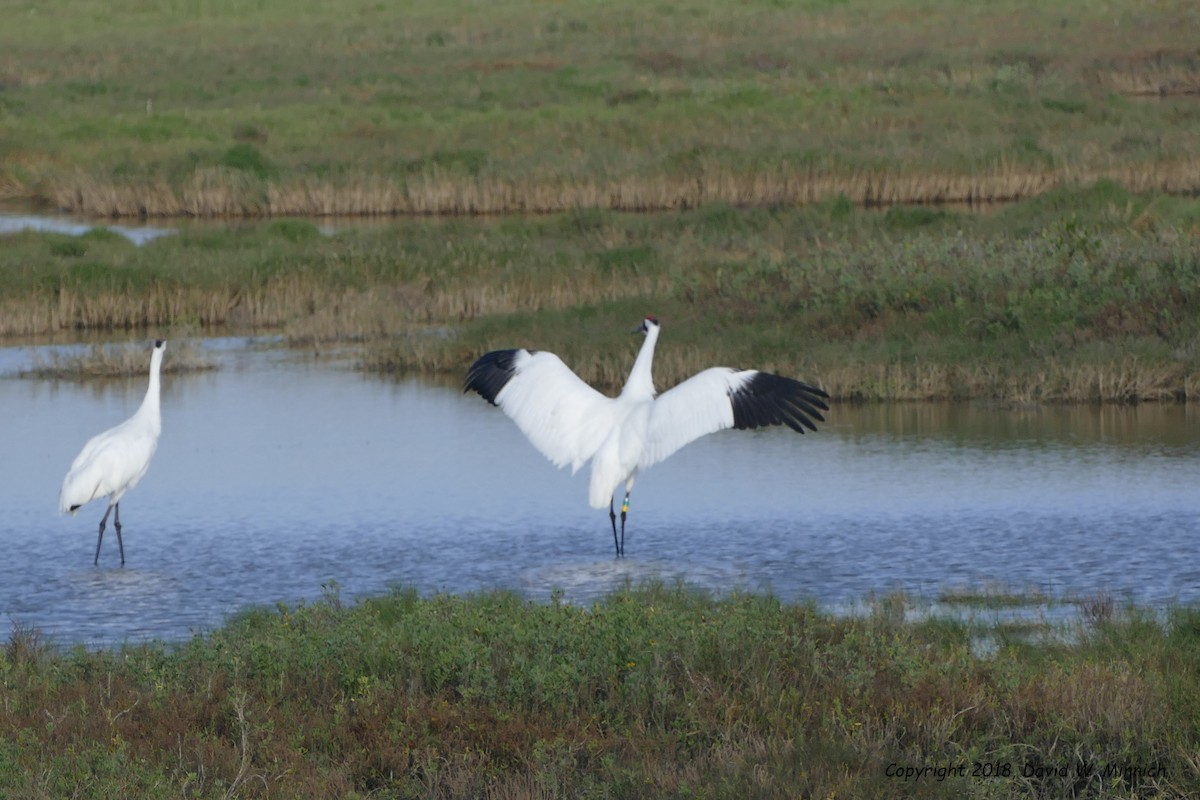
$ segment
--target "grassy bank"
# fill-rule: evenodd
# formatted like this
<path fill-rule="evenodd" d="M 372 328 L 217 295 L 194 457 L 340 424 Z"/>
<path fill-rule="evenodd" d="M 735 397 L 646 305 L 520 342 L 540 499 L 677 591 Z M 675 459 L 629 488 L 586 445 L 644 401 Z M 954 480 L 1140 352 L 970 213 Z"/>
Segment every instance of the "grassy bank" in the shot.
<path fill-rule="evenodd" d="M 1200 64 L 1193 33 L 1200 24 L 1194 4 L 1185 0 L 963 4 L 954 0 L 839 2 L 525 3 L 417 2 L 398 8 L 372 0 L 203 2 L 65 0 L 49 15 L 30 2 L 10 4 L 0 36 L 0 199 L 32 200 L 91 215 L 213 216 L 678 209 L 710 204 L 761 205 L 808 203 L 844 196 L 861 203 L 1009 199 L 1109 177 L 1139 192 L 1200 190 Z"/>
<path fill-rule="evenodd" d="M 505 593 L 424 599 L 404 590 L 346 608 L 332 591 L 319 603 L 246 612 L 223 628 L 178 646 L 129 646 L 114 650 L 53 650 L 32 631 L 16 629 L 0 657 L 0 791 L 11 797 L 162 797 L 591 798 L 1184 797 L 1199 793 L 1198 748 L 1200 614 L 1184 607 L 1161 618 L 1135 609 L 1095 615 L 1063 635 L 1034 639 L 1005 625 L 936 619 L 905 623 L 903 598 L 889 598 L 864 618 L 839 618 L 763 596 L 735 595 L 721 599 L 676 588 L 650 587 L 618 591 L 586 609 L 560 603 L 534 604 Z"/>
<path fill-rule="evenodd" d="M 246 226 L 190 227 L 139 248 L 114 234 L 96 230 L 80 238 L 30 232 L 6 237 L 0 256 L 0 334 L 43 335 L 67 329 L 130 329 L 154 333 L 283 329 L 294 344 L 359 341 L 367 369 L 458 374 L 486 349 L 523 345 L 556 351 L 586 379 L 612 387 L 624 379 L 636 343 L 624 333 L 645 314 L 657 314 L 666 327 L 655 368 L 660 388 L 711 364 L 751 365 L 817 380 L 839 398 L 883 399 L 992 398 L 1016 402 L 1186 399 L 1196 397 L 1200 343 L 1200 204 L 1190 199 L 1133 193 L 1104 181 L 1088 188 L 1056 191 L 985 215 L 906 206 L 867 212 L 844 198 L 810 207 L 741 210 L 721 205 L 661 215 L 637 215 L 591 210 L 536 217 L 417 219 L 323 235 L 311 223 L 284 219 Z"/>

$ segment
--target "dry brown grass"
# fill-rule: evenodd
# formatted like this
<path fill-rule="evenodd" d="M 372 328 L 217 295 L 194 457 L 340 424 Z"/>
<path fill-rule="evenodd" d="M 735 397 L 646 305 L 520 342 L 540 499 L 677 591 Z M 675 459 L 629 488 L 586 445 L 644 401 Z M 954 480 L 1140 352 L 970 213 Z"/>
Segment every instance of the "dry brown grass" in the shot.
<path fill-rule="evenodd" d="M 485 351 L 513 345 L 509 343 L 493 342 L 483 344 L 461 340 L 453 329 L 418 327 L 397 336 L 374 342 L 363 350 L 359 366 L 369 372 L 427 373 L 457 376 L 464 373 L 469 365 Z M 618 391 L 627 377 L 632 361 L 632 354 L 590 348 L 583 352 L 565 351 L 559 354 L 575 373 L 588 383 L 607 391 Z M 657 353 L 654 368 L 656 385 L 661 390 L 672 386 L 713 363 L 713 354 L 694 350 L 670 349 Z"/>
<path fill-rule="evenodd" d="M 1198 392 L 1194 377 L 1183 364 L 1144 363 L 1133 357 L 1097 362 L 1071 363 L 1055 360 L 1016 367 L 1002 364 L 962 365 L 935 363 L 847 363 L 825 364 L 808 360 L 785 360 L 754 365 L 766 370 L 799 377 L 822 387 L 835 398 L 869 401 L 920 401 L 987 398 L 1020 405 L 1044 403 L 1194 401 Z M 513 345 L 498 341 L 459 341 L 452 329 L 418 327 L 397 336 L 377 339 L 364 350 L 360 366 L 369 371 L 460 374 L 484 350 Z M 571 349 L 559 353 L 581 378 L 610 392 L 622 387 L 632 360 L 629 354 L 591 348 L 577 352 Z M 655 360 L 655 383 L 663 391 L 707 367 L 728 360 L 718 347 L 663 348 Z"/>
<path fill-rule="evenodd" d="M 156 286 L 143 293 L 109 292 L 85 293 L 66 289 L 53 293 L 42 293 L 30 297 L 0 300 L 0 335 L 11 336 L 44 334 L 51 331 L 97 329 L 139 329 L 191 322 L 204 327 L 225 324 L 234 320 L 241 304 L 255 305 L 262 297 L 244 298 L 233 292 L 214 291 L 193 287 L 185 288 Z M 267 324 L 271 324 L 266 313 L 254 313 Z"/>
<path fill-rule="evenodd" d="M 1193 401 L 1196 397 L 1194 378 L 1182 364 L 1145 364 L 1131 357 L 1099 363 L 1069 363 L 1053 360 L 1019 369 L 995 365 L 895 364 L 841 365 L 816 371 L 816 378 L 834 397 L 867 400 L 890 400 L 913 401 L 977 398 L 989 398 L 1014 403 Z"/>
<path fill-rule="evenodd" d="M 245 308 L 246 320 L 285 317 L 284 332 L 294 345 L 348 340 L 374 342 L 400 339 L 384 346 L 397 350 L 390 356 L 377 347 L 367 361 L 383 356 L 380 368 L 443 371 L 456 368 L 455 361 L 464 355 L 445 353 L 444 341 L 454 334 L 451 325 L 495 315 L 500 316 L 522 311 L 559 310 L 577 307 L 581 282 L 565 276 L 560 280 L 545 281 L 529 275 L 502 282 L 464 282 L 441 288 L 424 283 L 330 293 L 298 288 L 295 297 L 282 308 Z M 629 277 L 589 275 L 581 279 L 588 284 L 587 296 L 601 302 L 641 296 L 664 290 L 667 276 Z"/>
<path fill-rule="evenodd" d="M 1105 364 L 1051 365 L 1042 392 L 1046 400 L 1128 401 L 1182 400 L 1191 401 L 1197 397 L 1193 378 L 1180 364 L 1146 364 L 1131 358 Z M 1179 386 L 1183 387 L 1181 396 Z"/>
<path fill-rule="evenodd" d="M 188 324 L 202 328 L 283 329 L 293 343 L 370 340 L 406 331 L 413 325 L 454 323 L 522 311 L 567 309 L 578 305 L 581 295 L 599 303 L 666 292 L 672 278 L 664 273 L 629 275 L 591 271 L 586 274 L 496 276 L 482 280 L 452 277 L 438 286 L 429 277 L 406 283 L 383 284 L 367 288 L 331 288 L 325 279 L 304 273 L 281 273 L 255 287 L 228 285 L 214 288 L 157 283 L 137 291 L 86 291 L 65 287 L 0 300 L 0 336 L 25 336 L 65 330 L 140 329 Z"/>
<path fill-rule="evenodd" d="M 1004 712 L 1018 731 L 1036 730 L 1047 713 L 1068 716 L 1074 720 L 1078 731 L 1111 735 L 1119 731 L 1151 728 L 1154 713 L 1153 702 L 1154 691 L 1144 676 L 1118 663 L 1113 665 L 1083 664 L 1073 667 L 1058 667 L 1031 678 L 1015 690 L 1005 704 Z M 1103 754 L 1092 753 L 1089 760 L 1095 760 Z M 1058 755 L 1051 749 L 1047 755 Z"/>
<path fill-rule="evenodd" d="M 263 182 L 235 170 L 216 168 L 199 172 L 181 192 L 172 189 L 160 179 L 116 184 L 84 173 L 56 182 L 50 194 L 53 204 L 67 212 L 106 218 L 140 216 L 169 217 L 356 216 L 460 214 L 552 213 L 585 208 L 602 208 L 624 211 L 659 211 L 693 208 L 716 203 L 747 207 L 810 204 L 842 196 L 862 205 L 982 203 L 1029 198 L 1063 186 L 1090 184 L 1102 179 L 1117 180 L 1133 192 L 1187 193 L 1200 186 L 1200 158 L 1180 161 L 1103 167 L 1066 166 L 1036 171 L 1020 165 L 1001 163 L 992 168 L 968 173 L 861 171 L 835 172 L 802 168 L 740 172 L 719 164 L 693 175 L 624 176 L 607 181 L 562 179 L 521 182 L 508 179 L 446 175 L 417 176 L 404 184 L 369 175 L 347 184 L 305 179 L 283 183 Z"/>
<path fill-rule="evenodd" d="M 1018 405 L 1034 405 L 1042 403 L 1194 401 L 1198 394 L 1194 379 L 1182 365 L 1143 364 L 1135 359 L 1122 359 L 1105 363 L 1072 364 L 1054 361 L 1038 367 L 1018 369 L 989 365 L 975 367 L 940 364 L 843 364 L 824 366 L 801 362 L 761 365 L 766 370 L 794 376 L 822 387 L 835 399 L 869 401 L 925 401 L 987 398 Z M 454 340 L 452 332 L 421 330 L 390 340 L 377 342 L 365 349 L 360 366 L 369 371 L 459 374 L 485 349 Z M 609 391 L 619 390 L 626 378 L 632 361 L 623 353 L 593 352 L 562 355 L 583 380 Z M 659 354 L 655 362 L 655 385 L 663 391 L 721 359 L 718 350 L 669 349 Z"/>
<path fill-rule="evenodd" d="M 1194 52 L 1157 50 L 1136 51 L 1114 58 L 1110 62 L 1096 67 L 1095 78 L 1102 87 L 1127 95 L 1150 95 L 1159 96 L 1200 94 L 1200 68 L 1197 64 Z"/>
<path fill-rule="evenodd" d="M 64 330 L 140 329 L 188 324 L 206 328 L 227 326 L 236 329 L 269 329 L 287 327 L 300 339 L 366 338 L 376 325 L 385 325 L 398 313 L 407 313 L 403 304 L 389 303 L 387 297 L 373 291 L 330 291 L 323 283 L 303 275 L 285 275 L 255 289 L 154 286 L 137 293 L 116 291 L 82 292 L 66 288 L 24 299 L 0 301 L 0 335 L 17 336 Z"/>
<path fill-rule="evenodd" d="M 147 373 L 150 361 L 148 345 L 131 343 L 120 345 L 91 345 L 86 351 L 71 353 L 52 351 L 47 355 L 35 354 L 32 364 L 18 373 L 22 377 L 63 380 L 81 380 L 135 376 Z M 216 369 L 216 362 L 193 341 L 185 340 L 171 341 L 161 367 L 163 373 L 182 373 Z"/>

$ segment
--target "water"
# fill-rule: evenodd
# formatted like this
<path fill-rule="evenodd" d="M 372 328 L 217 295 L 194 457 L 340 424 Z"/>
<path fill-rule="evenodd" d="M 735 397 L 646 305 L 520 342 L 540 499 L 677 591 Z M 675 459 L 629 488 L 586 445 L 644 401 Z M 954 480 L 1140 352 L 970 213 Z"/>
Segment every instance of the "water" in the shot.
<path fill-rule="evenodd" d="M 23 213 L 0 212 L 0 236 L 25 230 L 29 230 L 79 236 L 95 228 L 104 228 L 125 237 L 138 246 L 174 232 L 171 228 L 152 225 L 138 225 L 134 226 L 118 224 L 106 225 L 89 220 L 58 216 Z"/>
<path fill-rule="evenodd" d="M 0 349 L 0 493 L 5 514 L 0 529 L 0 614 L 62 643 L 107 644 L 158 638 L 172 640 L 211 628 L 244 607 L 312 600 L 332 581 L 347 599 L 406 585 L 425 593 L 508 588 L 539 600 L 560 589 L 570 601 L 586 602 L 628 580 L 679 579 L 713 591 L 769 589 L 785 599 L 811 598 L 834 609 L 893 589 L 931 598 L 947 588 L 999 585 L 1060 595 L 1107 593 L 1154 605 L 1200 600 L 1200 440 L 1195 411 L 1180 407 L 1084 408 L 1014 411 L 977 405 L 837 406 L 821 433 L 799 436 L 785 430 L 722 433 L 696 442 L 641 476 L 633 494 L 624 560 L 615 560 L 607 513 L 588 509 L 586 476 L 553 469 L 497 409 L 452 387 L 366 377 L 338 363 L 306 361 L 281 350 L 210 341 L 222 368 L 212 373 L 163 377 L 164 434 L 149 474 L 122 502 L 127 564 L 121 569 L 111 525 L 97 567 L 91 565 L 101 505 L 93 502 L 74 518 L 56 514 L 56 495 L 68 465 L 88 437 L 132 414 L 145 390 L 145 379 L 85 384 L 11 378 L 33 349 Z"/>
<path fill-rule="evenodd" d="M 136 225 L 103 223 L 86 217 L 57 214 L 41 214 L 22 211 L 0 211 L 0 237 L 25 230 L 81 236 L 96 228 L 105 229 L 125 237 L 138 247 L 158 239 L 175 234 L 182 227 L 179 220 L 149 219 Z M 323 216 L 302 219 L 310 219 L 320 233 L 331 237 L 344 229 L 362 227 L 377 227 L 398 224 L 398 219 L 407 221 L 408 217 L 375 216 L 365 217 Z M 200 219 L 190 218 L 181 223 L 188 228 L 204 227 L 224 229 L 260 224 L 258 219 L 233 221 L 225 219 Z"/>

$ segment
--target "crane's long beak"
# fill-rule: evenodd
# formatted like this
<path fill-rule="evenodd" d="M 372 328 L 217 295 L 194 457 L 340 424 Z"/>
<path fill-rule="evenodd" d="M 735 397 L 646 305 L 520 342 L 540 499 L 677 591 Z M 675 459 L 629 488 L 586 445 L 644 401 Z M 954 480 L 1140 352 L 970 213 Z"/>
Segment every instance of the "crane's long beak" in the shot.
<path fill-rule="evenodd" d="M 647 331 L 646 326 L 644 320 L 643 322 L 634 327 L 630 330 L 630 334 L 643 333 Z"/>

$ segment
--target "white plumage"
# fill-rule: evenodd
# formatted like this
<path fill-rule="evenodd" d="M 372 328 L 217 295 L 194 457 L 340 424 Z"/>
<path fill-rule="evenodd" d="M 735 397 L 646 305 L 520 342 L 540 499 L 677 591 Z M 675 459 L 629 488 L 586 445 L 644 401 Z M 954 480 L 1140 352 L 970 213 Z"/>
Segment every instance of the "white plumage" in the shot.
<path fill-rule="evenodd" d="M 656 397 L 652 376 L 652 360 L 661 325 L 651 316 L 633 330 L 647 335 L 619 397 L 606 397 L 580 379 L 557 356 L 549 352 L 520 349 L 493 351 L 479 358 L 468 371 L 464 392 L 473 390 L 506 413 L 537 448 L 559 468 L 570 464 L 573 474 L 590 460 L 589 504 L 600 509 L 608 501 L 617 555 L 624 555 L 624 531 L 629 495 L 639 471 L 668 458 L 683 446 L 707 434 L 726 429 L 784 424 L 799 432 L 816 429 L 813 420 L 824 421 L 819 410 L 827 410 L 827 393 L 809 384 L 760 371 L 715 367 L 703 371 Z M 626 485 L 618 540 L 613 494 L 622 482 Z"/>
<path fill-rule="evenodd" d="M 114 524 L 120 549 L 121 565 L 125 563 L 118 502 L 126 492 L 136 486 L 146 472 L 156 449 L 161 430 L 160 397 L 160 372 L 166 341 L 157 340 L 152 351 L 147 392 L 141 405 L 134 415 L 122 423 L 95 436 L 87 442 L 72 464 L 60 491 L 59 512 L 75 514 L 81 506 L 97 498 L 108 496 L 108 507 L 100 522 L 94 564 L 98 564 L 99 552 L 109 513 L 115 511 Z"/>

